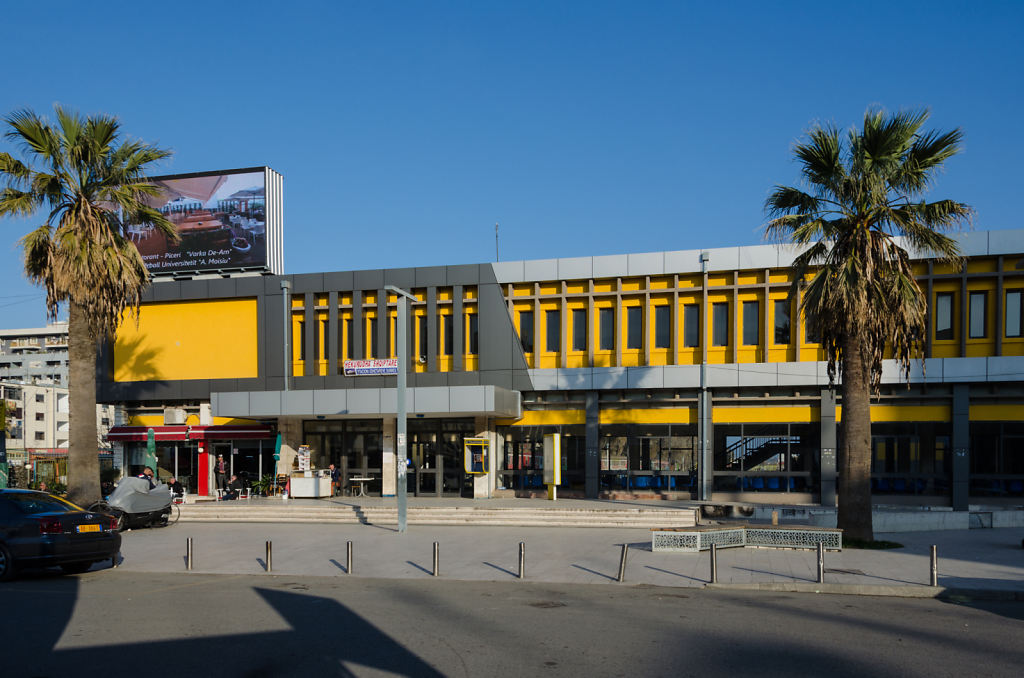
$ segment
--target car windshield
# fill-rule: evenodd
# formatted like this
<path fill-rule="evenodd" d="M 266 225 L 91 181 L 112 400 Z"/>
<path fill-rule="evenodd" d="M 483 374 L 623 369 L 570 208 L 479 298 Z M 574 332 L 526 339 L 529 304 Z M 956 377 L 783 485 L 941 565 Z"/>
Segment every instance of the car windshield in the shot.
<path fill-rule="evenodd" d="M 81 509 L 73 504 L 55 496 L 38 493 L 9 493 L 4 496 L 22 513 L 30 515 L 43 513 L 79 511 Z"/>

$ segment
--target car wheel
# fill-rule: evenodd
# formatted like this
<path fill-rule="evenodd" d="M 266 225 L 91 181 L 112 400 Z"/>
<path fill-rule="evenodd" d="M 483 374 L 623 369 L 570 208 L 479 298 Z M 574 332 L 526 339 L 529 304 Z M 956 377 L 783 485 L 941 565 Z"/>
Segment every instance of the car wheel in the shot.
<path fill-rule="evenodd" d="M 123 532 L 127 527 L 127 514 L 119 511 L 116 514 L 117 521 L 116 528 L 118 532 Z"/>
<path fill-rule="evenodd" d="M 15 568 L 12 555 L 9 549 L 4 544 L 0 544 L 0 581 L 7 581 L 13 578 L 15 572 Z"/>
<path fill-rule="evenodd" d="M 81 574 L 89 570 L 92 564 L 89 562 L 80 563 L 69 563 L 60 565 L 60 569 L 67 575 Z"/>

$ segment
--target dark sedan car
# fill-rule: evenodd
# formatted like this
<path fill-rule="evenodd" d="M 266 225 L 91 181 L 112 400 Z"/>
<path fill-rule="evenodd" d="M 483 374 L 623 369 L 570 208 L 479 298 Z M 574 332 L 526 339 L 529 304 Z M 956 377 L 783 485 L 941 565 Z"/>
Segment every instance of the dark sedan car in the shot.
<path fill-rule="evenodd" d="M 0 491 L 0 581 L 12 578 L 18 569 L 58 566 L 67 574 L 86 572 L 93 563 L 113 559 L 120 550 L 121 538 L 117 531 L 116 518 L 100 513 L 89 512 L 61 498 L 43 492 L 8 489 Z"/>

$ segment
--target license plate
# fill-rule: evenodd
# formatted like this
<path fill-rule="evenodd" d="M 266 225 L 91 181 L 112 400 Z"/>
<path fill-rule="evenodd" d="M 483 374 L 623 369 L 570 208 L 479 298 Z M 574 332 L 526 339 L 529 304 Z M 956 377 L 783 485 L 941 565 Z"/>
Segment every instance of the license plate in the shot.
<path fill-rule="evenodd" d="M 102 529 L 100 525 L 94 524 L 89 524 L 85 525 L 81 525 L 77 526 L 77 532 L 81 533 L 88 532 L 100 532 Z"/>

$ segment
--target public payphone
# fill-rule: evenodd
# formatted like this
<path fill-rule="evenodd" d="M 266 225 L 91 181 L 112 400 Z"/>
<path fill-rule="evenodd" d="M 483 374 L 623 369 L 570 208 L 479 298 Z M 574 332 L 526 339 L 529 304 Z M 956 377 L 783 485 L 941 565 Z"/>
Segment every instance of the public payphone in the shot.
<path fill-rule="evenodd" d="M 482 475 L 487 473 L 489 469 L 489 453 L 490 441 L 486 438 L 464 438 L 464 459 L 465 473 L 473 475 Z"/>

